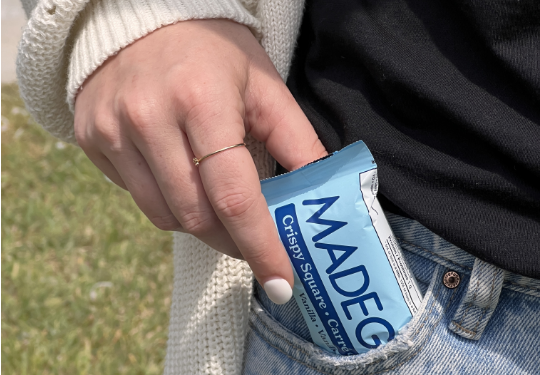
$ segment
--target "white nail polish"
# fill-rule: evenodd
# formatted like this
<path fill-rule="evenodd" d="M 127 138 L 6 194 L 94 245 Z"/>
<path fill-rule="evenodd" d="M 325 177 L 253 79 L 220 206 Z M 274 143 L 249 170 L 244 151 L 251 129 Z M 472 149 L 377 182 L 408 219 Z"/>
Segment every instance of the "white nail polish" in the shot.
<path fill-rule="evenodd" d="M 263 287 L 268 296 L 274 303 L 279 304 L 283 304 L 289 301 L 292 296 L 292 290 L 288 282 L 281 278 L 278 278 L 267 281 L 263 286 Z"/>

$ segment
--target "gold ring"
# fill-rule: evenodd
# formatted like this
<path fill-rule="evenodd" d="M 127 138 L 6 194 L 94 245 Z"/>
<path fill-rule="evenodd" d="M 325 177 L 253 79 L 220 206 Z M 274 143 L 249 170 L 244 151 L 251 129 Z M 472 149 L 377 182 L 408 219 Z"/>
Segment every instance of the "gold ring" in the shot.
<path fill-rule="evenodd" d="M 247 146 L 246 145 L 245 143 L 239 143 L 241 144 L 237 144 L 220 149 L 204 156 L 200 158 L 193 158 L 194 165 L 198 167 L 201 162 L 205 159 L 220 152 L 237 147 L 243 146 Z"/>

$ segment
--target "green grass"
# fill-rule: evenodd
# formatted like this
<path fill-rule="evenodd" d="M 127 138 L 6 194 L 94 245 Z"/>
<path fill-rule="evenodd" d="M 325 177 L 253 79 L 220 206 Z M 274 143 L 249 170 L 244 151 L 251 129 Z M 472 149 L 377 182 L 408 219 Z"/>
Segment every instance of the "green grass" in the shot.
<path fill-rule="evenodd" d="M 89 161 L 81 150 L 54 139 L 31 121 L 14 85 L 2 85 L 2 212 L 2 374 L 157 374 L 162 372 L 166 343 L 172 281 L 172 235 L 156 230 L 138 209 L 127 192 L 106 181 L 102 173 Z"/>

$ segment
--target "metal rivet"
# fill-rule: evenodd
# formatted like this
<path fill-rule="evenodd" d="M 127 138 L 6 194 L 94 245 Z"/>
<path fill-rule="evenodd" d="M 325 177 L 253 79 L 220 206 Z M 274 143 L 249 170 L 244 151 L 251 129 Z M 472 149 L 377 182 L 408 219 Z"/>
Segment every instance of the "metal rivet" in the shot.
<path fill-rule="evenodd" d="M 460 277 L 458 273 L 454 271 L 448 271 L 444 274 L 443 279 L 443 283 L 447 288 L 452 289 L 456 288 L 460 283 Z"/>

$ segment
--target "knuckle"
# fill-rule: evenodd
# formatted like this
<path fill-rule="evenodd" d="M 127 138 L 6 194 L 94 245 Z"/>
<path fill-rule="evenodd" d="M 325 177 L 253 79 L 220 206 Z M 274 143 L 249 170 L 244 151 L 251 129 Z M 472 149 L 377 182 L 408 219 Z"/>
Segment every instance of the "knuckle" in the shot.
<path fill-rule="evenodd" d="M 96 115 L 94 123 L 94 131 L 99 139 L 106 144 L 116 144 L 119 140 L 119 129 L 115 120 L 112 116 L 105 114 L 100 113 Z"/>
<path fill-rule="evenodd" d="M 192 108 L 202 103 L 206 102 L 210 90 L 202 84 L 198 83 L 192 83 L 187 86 L 182 87 L 176 90 L 176 98 L 181 105 L 186 109 Z"/>
<path fill-rule="evenodd" d="M 90 145 L 90 140 L 87 134 L 86 128 L 76 122 L 75 121 L 74 131 L 74 135 L 78 145 L 80 146 L 83 151 L 86 151 L 90 149 L 91 143 Z"/>
<path fill-rule="evenodd" d="M 251 248 L 249 252 L 243 255 L 245 260 L 251 265 L 264 265 L 270 263 L 275 256 L 273 249 L 266 248 L 260 247 Z"/>
<path fill-rule="evenodd" d="M 79 146 L 86 152 L 96 149 L 103 149 L 116 148 L 121 142 L 120 130 L 116 120 L 113 115 L 108 114 L 104 111 L 98 111 L 98 114 L 95 115 L 91 124 L 84 125 L 82 120 L 75 120 L 74 131 L 75 138 Z"/>
<path fill-rule="evenodd" d="M 161 216 L 155 216 L 149 217 L 149 218 L 153 225 L 157 227 L 159 229 L 165 231 L 172 231 L 177 230 L 181 228 L 180 224 L 174 215 L 170 214 L 169 215 Z"/>
<path fill-rule="evenodd" d="M 238 113 L 243 114 L 244 110 L 243 101 L 237 89 L 231 84 L 219 79 L 214 79 L 218 83 L 197 82 L 193 82 L 180 88 L 175 91 L 175 99 L 178 107 L 184 118 L 186 123 L 198 126 L 203 126 L 208 123 L 212 123 L 215 118 L 229 118 L 232 116 L 236 117 Z"/>
<path fill-rule="evenodd" d="M 205 101 L 205 100 L 212 91 L 212 87 L 216 84 L 209 84 L 204 74 L 198 73 L 192 70 L 188 76 L 185 71 L 184 74 L 177 74 L 177 76 L 169 80 L 170 84 L 169 89 L 178 105 L 182 110 L 186 111 L 193 106 Z M 182 86 L 173 83 L 179 81 L 183 82 Z"/>
<path fill-rule="evenodd" d="M 192 87 L 186 90 L 177 97 L 178 102 L 182 112 L 185 116 L 186 123 L 199 123 L 204 122 L 207 118 L 215 116 L 216 113 L 221 111 L 223 104 L 214 93 L 213 93 L 195 85 L 196 87 Z"/>
<path fill-rule="evenodd" d="M 256 200 L 254 193 L 246 189 L 238 188 L 232 188 L 225 191 L 216 197 L 215 202 L 216 210 L 227 219 L 239 219 L 245 217 L 246 215 L 255 204 Z"/>
<path fill-rule="evenodd" d="M 190 210 L 185 212 L 181 214 L 180 221 L 183 228 L 189 233 L 197 237 L 201 237 L 208 234 L 212 229 L 215 225 L 214 220 L 212 220 L 211 216 L 206 213 L 195 210 Z"/>
<path fill-rule="evenodd" d="M 197 133 L 205 134 L 215 131 L 217 126 L 225 121 L 228 124 L 244 124 L 244 113 L 243 102 L 231 100 L 231 95 L 227 96 L 215 96 L 207 98 L 206 101 L 193 106 L 185 113 L 185 124 L 186 128 L 197 129 Z M 232 126 L 229 129 L 234 132 L 243 139 L 245 135 L 244 127 Z"/>
<path fill-rule="evenodd" d="M 144 97 L 138 94 L 131 94 L 125 101 L 123 108 L 124 115 L 134 131 L 142 135 L 144 135 L 153 130 L 156 118 L 155 113 L 157 113 L 155 101 L 149 97 Z"/>

